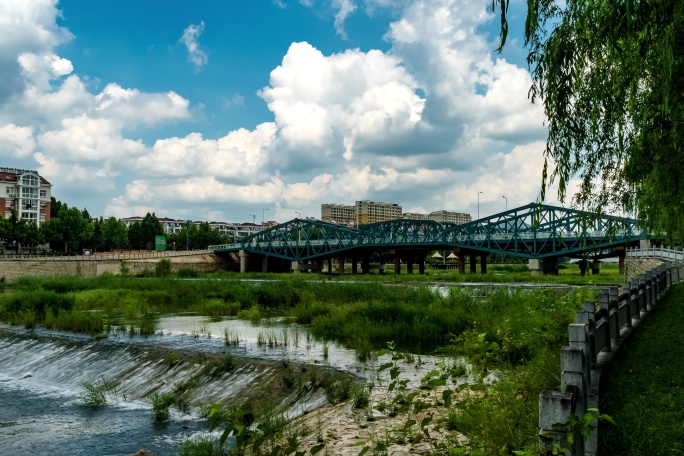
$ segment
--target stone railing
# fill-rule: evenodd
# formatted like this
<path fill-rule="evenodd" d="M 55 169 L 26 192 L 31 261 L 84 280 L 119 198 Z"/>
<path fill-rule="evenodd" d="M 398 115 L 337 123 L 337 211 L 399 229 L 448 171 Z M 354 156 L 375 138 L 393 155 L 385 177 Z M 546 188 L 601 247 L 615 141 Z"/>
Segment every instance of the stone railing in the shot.
<path fill-rule="evenodd" d="M 598 310 L 594 302 L 584 302 L 584 310 L 576 312 L 575 324 L 569 324 L 569 344 L 561 349 L 561 391 L 542 391 L 539 398 L 540 447 L 550 452 L 555 444 L 562 448 L 568 448 L 568 432 L 574 432 L 575 448 L 565 454 L 577 456 L 596 454 L 596 433 L 585 442 L 577 429 L 571 430 L 559 428 L 559 424 L 569 423 L 572 415 L 581 417 L 591 408 L 598 408 L 598 381 L 601 367 L 610 360 L 623 341 L 658 302 L 672 284 L 684 281 L 684 264 L 677 260 L 673 263 L 661 265 L 622 286 L 621 294 L 618 287 L 612 287 L 599 293 Z"/>
<path fill-rule="evenodd" d="M 646 258 L 653 258 L 671 261 L 679 260 L 680 261 L 684 260 L 684 251 L 662 247 L 653 247 L 645 249 L 636 248 L 632 248 L 627 251 L 627 257 Z"/>
<path fill-rule="evenodd" d="M 84 255 L 63 255 L 65 256 L 46 254 L 36 254 L 0 255 L 0 261 L 5 260 L 40 260 L 69 261 L 69 260 L 88 261 L 121 260 L 150 259 L 169 257 L 175 257 L 201 254 L 214 253 L 213 250 L 183 250 L 181 251 L 162 251 L 142 252 L 120 253 Z"/>

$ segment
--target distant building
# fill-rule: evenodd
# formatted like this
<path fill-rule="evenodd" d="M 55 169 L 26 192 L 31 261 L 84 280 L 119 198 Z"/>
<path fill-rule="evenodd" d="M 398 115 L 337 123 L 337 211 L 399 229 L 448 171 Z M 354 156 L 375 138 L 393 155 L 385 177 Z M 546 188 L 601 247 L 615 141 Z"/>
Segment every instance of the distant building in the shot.
<path fill-rule="evenodd" d="M 4 208 L 2 213 L 5 218 L 10 218 L 14 209 L 19 218 L 39 225 L 50 219 L 51 199 L 51 184 L 39 175 L 37 171 L 13 168 L 0 167 L 0 208 Z"/>
<path fill-rule="evenodd" d="M 441 223 L 448 223 L 463 224 L 471 222 L 472 218 L 470 214 L 454 212 L 443 210 L 439 211 L 436 211 L 429 214 L 428 219 L 434 221 Z"/>
<path fill-rule="evenodd" d="M 355 206 L 355 215 L 357 224 L 361 225 L 392 220 L 400 219 L 402 215 L 402 208 L 399 204 L 368 201 L 364 200 L 365 201 L 356 201 Z"/>
<path fill-rule="evenodd" d="M 355 206 L 350 205 L 334 204 L 325 203 L 321 205 L 321 221 L 334 221 L 338 222 L 345 221 L 352 221 L 356 220 L 355 211 Z"/>
<path fill-rule="evenodd" d="M 429 220 L 429 216 L 428 214 L 416 213 L 411 213 L 410 212 L 402 214 L 402 218 L 404 219 L 417 220 Z"/>

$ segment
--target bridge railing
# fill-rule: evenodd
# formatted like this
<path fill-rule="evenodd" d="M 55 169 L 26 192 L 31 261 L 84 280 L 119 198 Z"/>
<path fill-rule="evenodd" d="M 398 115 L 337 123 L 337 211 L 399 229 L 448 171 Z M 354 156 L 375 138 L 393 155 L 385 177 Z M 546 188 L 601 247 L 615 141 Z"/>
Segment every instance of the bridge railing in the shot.
<path fill-rule="evenodd" d="M 653 247 L 648 249 L 633 248 L 628 250 L 627 257 L 644 258 L 653 258 L 669 260 L 673 261 L 677 260 L 682 261 L 684 260 L 684 251 L 663 247 Z"/>
<path fill-rule="evenodd" d="M 618 287 L 611 287 L 599 293 L 598 307 L 595 302 L 584 302 L 584 310 L 576 312 L 575 323 L 569 325 L 569 344 L 561 349 L 561 391 L 543 391 L 539 398 L 540 447 L 545 450 L 552 450 L 554 444 L 567 449 L 569 433 L 573 432 L 575 447 L 571 455 L 582 456 L 588 453 L 595 453 L 595 449 L 588 448 L 578 429 L 562 430 L 556 425 L 568 423 L 572 414 L 582 417 L 589 408 L 596 408 L 598 403 L 598 378 L 602 366 L 611 359 L 615 351 L 621 347 L 623 341 L 657 304 L 672 284 L 684 281 L 684 264 L 678 260 L 670 265 L 660 265 L 623 285 L 620 294 Z"/>
<path fill-rule="evenodd" d="M 206 249 L 201 250 L 167 251 L 139 252 L 133 253 L 109 253 L 105 254 L 98 253 L 90 255 L 66 255 L 60 256 L 52 254 L 36 254 L 0 255 L 0 260 L 20 260 L 28 261 L 32 260 L 49 261 L 95 261 L 112 260 L 147 259 L 184 256 L 202 254 L 213 253 L 214 250 Z"/>

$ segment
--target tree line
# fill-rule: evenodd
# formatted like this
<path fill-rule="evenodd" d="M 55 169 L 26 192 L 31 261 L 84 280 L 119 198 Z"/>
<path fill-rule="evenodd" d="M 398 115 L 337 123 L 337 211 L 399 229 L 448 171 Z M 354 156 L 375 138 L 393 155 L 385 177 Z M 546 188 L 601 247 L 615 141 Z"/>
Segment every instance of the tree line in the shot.
<path fill-rule="evenodd" d="M 3 245 L 3 250 L 18 252 L 20 248 L 32 251 L 44 250 L 47 243 L 51 252 L 80 253 L 86 248 L 96 252 L 111 251 L 122 249 L 150 250 L 155 248 L 155 236 L 164 234 L 167 239 L 166 246 L 167 250 L 203 249 L 210 245 L 232 243 L 232 237 L 222 235 L 205 221 L 199 225 L 189 224 L 183 227 L 179 233 L 166 234 L 155 213 L 147 213 L 141 222 L 133 222 L 129 226 L 113 217 L 93 219 L 86 209 L 81 210 L 76 207 L 71 207 L 52 197 L 51 202 L 51 210 L 50 219 L 39 226 L 31 221 L 20 219 L 14 210 L 9 218 L 0 217 L 0 240 Z"/>

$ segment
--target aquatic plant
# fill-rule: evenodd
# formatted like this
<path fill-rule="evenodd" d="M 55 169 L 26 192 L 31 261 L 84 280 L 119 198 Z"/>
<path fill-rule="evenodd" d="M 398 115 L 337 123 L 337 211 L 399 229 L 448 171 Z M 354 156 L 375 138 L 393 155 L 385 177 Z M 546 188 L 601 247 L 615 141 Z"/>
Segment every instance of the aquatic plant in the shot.
<path fill-rule="evenodd" d="M 105 393 L 105 384 L 97 382 L 96 383 L 82 382 L 83 391 L 79 397 L 79 401 L 82 406 L 97 408 L 106 404 L 107 400 Z"/>
<path fill-rule="evenodd" d="M 166 393 L 160 393 L 156 392 L 149 396 L 152 404 L 154 420 L 158 422 L 168 420 L 170 415 L 170 407 L 176 402 L 176 398 L 172 394 Z"/>

